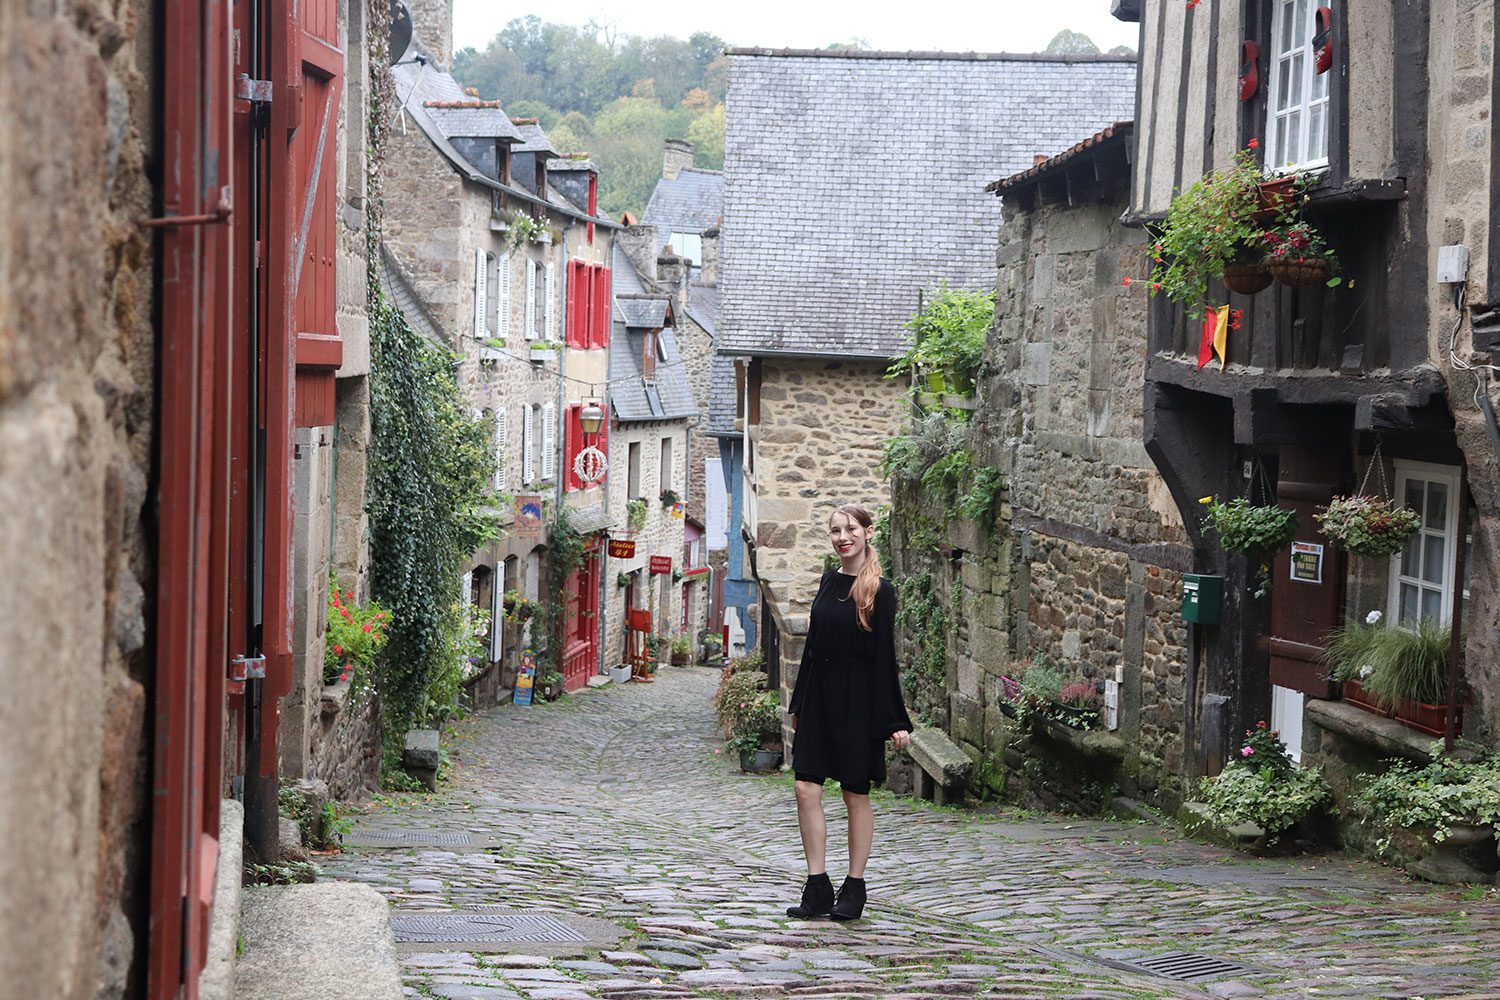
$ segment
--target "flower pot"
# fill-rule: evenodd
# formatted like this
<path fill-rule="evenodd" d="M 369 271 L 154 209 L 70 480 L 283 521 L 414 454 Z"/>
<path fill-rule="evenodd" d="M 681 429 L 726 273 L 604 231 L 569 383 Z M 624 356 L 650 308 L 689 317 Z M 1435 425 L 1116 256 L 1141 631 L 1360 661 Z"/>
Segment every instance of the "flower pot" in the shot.
<path fill-rule="evenodd" d="M 629 665 L 623 664 L 620 664 L 609 667 L 609 675 L 612 682 L 616 684 L 623 684 L 627 682 L 631 679 L 631 669 Z"/>
<path fill-rule="evenodd" d="M 1443 884 L 1489 882 L 1490 876 L 1469 862 L 1463 855 L 1464 850 L 1480 845 L 1493 835 L 1493 828 L 1487 825 L 1454 824 L 1450 829 L 1448 837 L 1441 841 L 1433 841 L 1431 855 L 1411 865 L 1409 871 L 1428 881 Z"/>
<path fill-rule="evenodd" d="M 1260 262 L 1240 262 L 1226 265 L 1223 272 L 1223 282 L 1230 291 L 1241 294 L 1250 295 L 1260 292 L 1271 284 L 1273 279 L 1270 271 Z"/>
<path fill-rule="evenodd" d="M 1400 701 L 1395 707 L 1394 716 L 1397 721 L 1408 728 L 1435 736 L 1444 736 L 1448 705 L 1435 705 L 1412 701 Z M 1456 730 L 1462 732 L 1463 705 L 1459 705 L 1457 711 Z"/>
<path fill-rule="evenodd" d="M 1352 678 L 1343 682 L 1343 700 L 1352 705 L 1377 716 L 1390 718 L 1391 712 L 1382 706 L 1364 690 L 1362 685 L 1356 680 Z"/>
<path fill-rule="evenodd" d="M 1256 219 L 1266 220 L 1278 215 L 1296 199 L 1296 177 L 1282 177 L 1262 182 L 1258 185 Z"/>
<path fill-rule="evenodd" d="M 549 348 L 542 348 L 532 347 L 529 351 L 529 360 L 533 363 L 539 364 L 546 363 L 555 362 L 557 357 L 557 353 L 555 349 Z"/>
<path fill-rule="evenodd" d="M 1291 287 L 1304 287 L 1327 283 L 1332 273 L 1332 267 L 1328 260 L 1320 258 L 1297 258 L 1291 259 L 1269 255 L 1262 261 L 1270 273 L 1276 280 Z"/>
<path fill-rule="evenodd" d="M 545 701 L 554 701 L 561 697 L 564 692 L 564 681 L 555 681 L 537 685 L 537 691 Z"/>
<path fill-rule="evenodd" d="M 754 751 L 741 751 L 739 755 L 741 770 L 750 773 L 770 773 L 780 768 L 782 757 L 782 751 L 778 750 L 758 749 Z"/>
<path fill-rule="evenodd" d="M 690 654 L 686 652 L 681 653 L 673 652 L 670 657 L 670 661 L 673 666 L 685 666 L 689 665 L 690 658 Z"/>
<path fill-rule="evenodd" d="M 925 379 L 929 391 L 935 394 L 941 394 L 946 391 L 946 379 L 944 373 L 937 371 L 926 372 Z"/>

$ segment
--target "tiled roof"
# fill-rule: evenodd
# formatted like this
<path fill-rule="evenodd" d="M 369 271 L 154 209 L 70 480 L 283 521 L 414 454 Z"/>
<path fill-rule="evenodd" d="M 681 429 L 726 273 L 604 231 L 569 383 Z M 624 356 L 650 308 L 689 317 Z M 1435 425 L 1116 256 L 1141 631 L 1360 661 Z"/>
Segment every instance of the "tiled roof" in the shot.
<path fill-rule="evenodd" d="M 653 377 L 649 383 L 641 376 L 641 357 L 646 330 L 626 325 L 619 309 L 621 295 L 640 294 L 641 283 L 623 252 L 616 250 L 613 255 L 613 277 L 616 309 L 608 354 L 611 406 L 621 421 L 674 420 L 694 416 L 698 412 L 674 330 L 669 326 L 659 332 L 659 353 Z"/>
<path fill-rule="evenodd" d="M 1134 121 L 1123 121 L 1115 123 L 1064 151 L 1041 161 L 1030 168 L 992 182 L 985 187 L 985 191 L 1000 194 L 1033 182 L 1059 169 L 1086 152 L 1111 144 L 1111 140 L 1128 141 L 1133 131 Z"/>
<path fill-rule="evenodd" d="M 944 280 L 958 288 L 993 286 L 995 233 L 1001 221 L 1000 205 L 982 189 L 998 173 L 1028 169 L 1039 152 L 1050 155 L 1133 113 L 1136 66 L 1118 57 L 1065 57 L 905 53 L 813 53 L 731 49 L 724 204 L 719 270 L 723 301 L 718 349 L 733 354 L 794 354 L 888 358 L 902 352 L 910 342 L 904 325 L 917 306 L 918 293 Z"/>
<path fill-rule="evenodd" d="M 684 167 L 674 179 L 661 178 L 657 183 L 641 218 L 642 223 L 657 228 L 656 253 L 660 253 L 674 231 L 696 234 L 719 224 L 723 214 L 724 196 L 724 177 L 723 172 Z"/>
<path fill-rule="evenodd" d="M 545 153 L 551 158 L 558 157 L 561 153 L 552 144 L 535 119 L 513 119 L 512 123 L 522 138 L 522 142 L 511 147 L 512 153 Z"/>
<path fill-rule="evenodd" d="M 382 243 L 380 247 L 380 275 L 382 288 L 392 303 L 403 315 L 411 327 L 431 343 L 446 350 L 451 348 L 449 341 L 439 332 L 439 328 L 424 302 L 408 280 L 388 247 Z"/>

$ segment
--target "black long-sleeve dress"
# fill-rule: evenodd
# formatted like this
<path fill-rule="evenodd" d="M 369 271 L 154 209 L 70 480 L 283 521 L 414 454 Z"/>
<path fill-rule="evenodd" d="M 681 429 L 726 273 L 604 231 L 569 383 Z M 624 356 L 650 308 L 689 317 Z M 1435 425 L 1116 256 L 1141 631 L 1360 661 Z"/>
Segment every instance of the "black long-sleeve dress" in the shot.
<path fill-rule="evenodd" d="M 850 594 L 855 577 L 835 569 L 824 573 L 812 605 L 807 640 L 788 711 L 798 717 L 793 754 L 795 772 L 838 780 L 842 784 L 866 781 L 883 782 L 886 776 L 884 742 L 895 732 L 913 728 L 902 698 L 895 652 L 896 591 L 886 579 L 880 581 L 871 618 L 872 632 L 860 629 L 856 606 Z"/>

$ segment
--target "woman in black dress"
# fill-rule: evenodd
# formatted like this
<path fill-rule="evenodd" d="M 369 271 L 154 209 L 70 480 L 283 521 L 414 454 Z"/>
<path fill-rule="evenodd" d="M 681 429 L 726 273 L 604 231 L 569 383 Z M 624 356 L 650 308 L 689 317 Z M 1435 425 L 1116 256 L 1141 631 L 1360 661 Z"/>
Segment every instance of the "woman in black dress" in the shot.
<path fill-rule="evenodd" d="M 825 916 L 848 921 L 860 917 L 866 898 L 864 870 L 871 848 L 874 822 L 869 795 L 871 784 L 886 778 L 884 742 L 891 739 L 899 749 L 907 746 L 912 725 L 903 702 L 896 663 L 894 636 L 896 598 L 893 586 L 882 577 L 877 552 L 869 545 L 874 533 L 873 518 L 863 507 L 844 504 L 829 519 L 830 540 L 842 566 L 824 573 L 812 605 L 804 653 L 789 707 L 795 736 L 793 755 L 799 825 L 809 873 L 799 905 L 788 909 L 788 915 L 804 919 Z M 827 822 L 822 803 L 822 785 L 829 777 L 839 782 L 848 813 L 849 873 L 836 895 L 826 871 Z"/>

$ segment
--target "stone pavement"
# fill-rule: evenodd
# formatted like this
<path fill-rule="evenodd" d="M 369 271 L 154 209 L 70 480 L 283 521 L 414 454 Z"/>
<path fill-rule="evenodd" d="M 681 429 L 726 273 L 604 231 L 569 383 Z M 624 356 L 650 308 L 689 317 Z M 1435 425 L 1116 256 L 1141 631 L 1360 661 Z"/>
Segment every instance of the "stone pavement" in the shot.
<path fill-rule="evenodd" d="M 364 881 L 388 896 L 397 914 L 492 909 L 572 914 L 617 926 L 624 940 L 600 947 L 507 944 L 501 954 L 450 944 L 403 945 L 408 996 L 545 1000 L 752 996 L 1077 998 L 1308 997 L 1500 999 L 1495 943 L 1500 940 L 1500 902 L 1490 893 L 1439 890 L 1374 865 L 1333 856 L 1256 859 L 1181 839 L 1170 829 L 1148 825 L 941 809 L 876 792 L 876 844 L 865 920 L 852 924 L 792 922 L 782 912 L 798 895 L 803 873 L 789 778 L 743 776 L 719 747 L 709 705 L 718 671 L 669 668 L 656 683 L 585 692 L 551 705 L 505 706 L 458 724 L 451 737 L 452 778 L 437 795 L 384 797 L 359 818 L 355 836 L 416 830 L 419 839 L 472 839 L 468 846 L 353 847 L 323 863 L 324 877 Z M 1128 964 L 1175 951 L 1234 964 L 1218 974 L 1183 983 Z M 830 787 L 830 875 L 843 877 L 842 805 Z"/>

